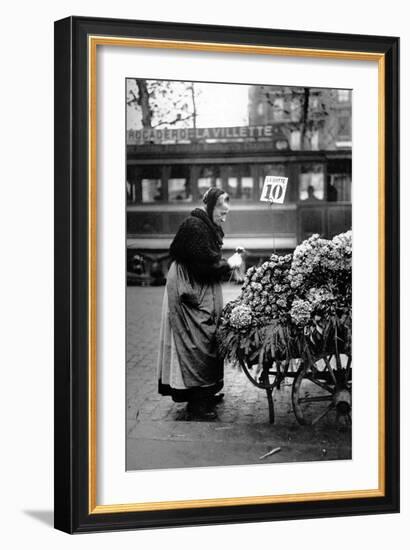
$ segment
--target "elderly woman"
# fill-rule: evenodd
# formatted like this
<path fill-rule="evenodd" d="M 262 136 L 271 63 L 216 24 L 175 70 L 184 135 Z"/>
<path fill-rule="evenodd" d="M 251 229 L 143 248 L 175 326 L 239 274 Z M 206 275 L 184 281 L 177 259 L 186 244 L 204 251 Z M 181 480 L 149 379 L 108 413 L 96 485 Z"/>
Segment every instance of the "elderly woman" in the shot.
<path fill-rule="evenodd" d="M 229 195 L 219 188 L 212 187 L 203 195 L 204 208 L 195 208 L 180 226 L 170 248 L 171 257 L 173 261 L 169 269 L 163 304 L 158 364 L 159 394 L 169 395 L 177 402 L 188 402 L 187 409 L 191 418 L 212 419 L 216 417 L 214 406 L 223 397 L 215 394 L 223 388 L 223 361 L 218 355 L 216 343 L 216 330 L 223 306 L 221 280 L 231 269 L 238 266 L 238 253 L 227 260 L 222 258 L 221 250 L 224 234 L 222 228 L 229 210 Z"/>

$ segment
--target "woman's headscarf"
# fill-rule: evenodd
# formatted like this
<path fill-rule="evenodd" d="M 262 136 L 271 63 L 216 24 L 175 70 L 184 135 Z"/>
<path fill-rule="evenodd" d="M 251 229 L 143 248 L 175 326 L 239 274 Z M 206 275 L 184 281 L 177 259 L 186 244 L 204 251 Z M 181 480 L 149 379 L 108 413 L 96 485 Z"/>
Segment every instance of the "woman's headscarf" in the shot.
<path fill-rule="evenodd" d="M 219 188 L 215 187 L 210 187 L 203 196 L 203 201 L 206 206 L 206 210 L 209 217 L 212 220 L 213 211 L 217 202 L 218 198 L 222 195 L 226 193 L 225 191 Z"/>

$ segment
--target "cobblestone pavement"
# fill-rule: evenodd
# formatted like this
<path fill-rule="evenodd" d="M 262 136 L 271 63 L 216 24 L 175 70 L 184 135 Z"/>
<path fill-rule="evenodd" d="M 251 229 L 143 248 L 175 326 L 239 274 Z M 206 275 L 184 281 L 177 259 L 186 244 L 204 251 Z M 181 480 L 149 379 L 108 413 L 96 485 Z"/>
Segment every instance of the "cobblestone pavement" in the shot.
<path fill-rule="evenodd" d="M 224 401 L 217 406 L 218 418 L 215 422 L 189 422 L 185 410 L 186 403 L 174 403 L 170 397 L 160 396 L 157 391 L 157 374 L 156 370 L 161 310 L 164 287 L 128 287 L 127 292 L 127 469 L 133 469 L 228 464 L 246 464 L 255 459 L 258 452 L 262 454 L 271 448 L 266 442 L 285 441 L 284 451 L 275 456 L 276 461 L 324 460 L 332 458 L 351 458 L 351 433 L 324 422 L 320 428 L 308 428 L 299 426 L 294 416 L 291 403 L 291 384 L 286 380 L 281 389 L 275 393 L 275 426 L 268 423 L 268 406 L 265 392 L 251 385 L 242 371 L 229 365 L 225 365 Z M 224 303 L 235 298 L 241 290 L 239 286 L 227 284 L 223 287 Z M 222 442 L 224 447 L 224 453 L 220 452 Z"/>
<path fill-rule="evenodd" d="M 127 389 L 128 419 L 131 423 L 137 416 L 141 420 L 182 420 L 184 416 L 185 404 L 174 403 L 171 398 L 160 396 L 157 392 L 156 357 L 158 350 L 158 340 L 163 292 L 163 287 L 128 287 L 127 353 Z M 218 417 L 221 422 L 265 423 L 268 418 L 267 400 L 264 392 L 254 387 L 246 378 L 242 371 L 227 364 L 225 370 L 225 398 L 218 408 Z M 279 417 L 291 413 L 286 388 L 276 395 L 276 410 L 278 423 Z M 224 303 L 235 298 L 239 291 L 239 287 L 227 285 L 224 289 Z"/>

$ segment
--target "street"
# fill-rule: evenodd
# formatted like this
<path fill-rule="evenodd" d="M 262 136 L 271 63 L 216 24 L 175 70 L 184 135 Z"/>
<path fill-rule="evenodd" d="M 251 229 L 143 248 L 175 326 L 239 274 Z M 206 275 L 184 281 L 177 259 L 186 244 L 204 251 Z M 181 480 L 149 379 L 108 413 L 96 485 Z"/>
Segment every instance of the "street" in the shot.
<path fill-rule="evenodd" d="M 164 287 L 127 287 L 127 470 L 230 465 L 346 459 L 351 458 L 351 429 L 337 425 L 325 418 L 314 427 L 300 426 L 294 416 L 291 400 L 291 380 L 286 380 L 281 389 L 274 394 L 275 410 L 275 425 L 269 424 L 267 399 L 264 391 L 253 386 L 239 368 L 225 364 L 225 374 L 224 399 L 217 407 L 218 418 L 212 422 L 188 421 L 184 403 L 174 403 L 170 397 L 160 396 L 157 391 L 157 357 L 161 309 Z M 235 298 L 240 293 L 240 285 L 224 284 L 224 303 Z M 260 458 L 273 449 L 281 448 L 277 452 L 265 458 Z"/>

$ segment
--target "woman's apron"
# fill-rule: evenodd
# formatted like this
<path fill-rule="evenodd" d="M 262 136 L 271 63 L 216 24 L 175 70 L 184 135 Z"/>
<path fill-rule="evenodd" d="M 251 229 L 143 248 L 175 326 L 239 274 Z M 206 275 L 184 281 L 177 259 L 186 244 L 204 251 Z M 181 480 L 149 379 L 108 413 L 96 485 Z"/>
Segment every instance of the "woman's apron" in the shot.
<path fill-rule="evenodd" d="M 220 282 L 204 283 L 199 283 L 190 278 L 187 269 L 177 262 L 173 262 L 169 268 L 163 302 L 158 361 L 159 392 L 163 395 L 171 395 L 175 401 L 188 401 L 192 392 L 202 389 L 214 394 L 223 387 L 223 362 L 217 354 L 216 333 L 217 326 L 223 307 L 222 288 Z"/>

